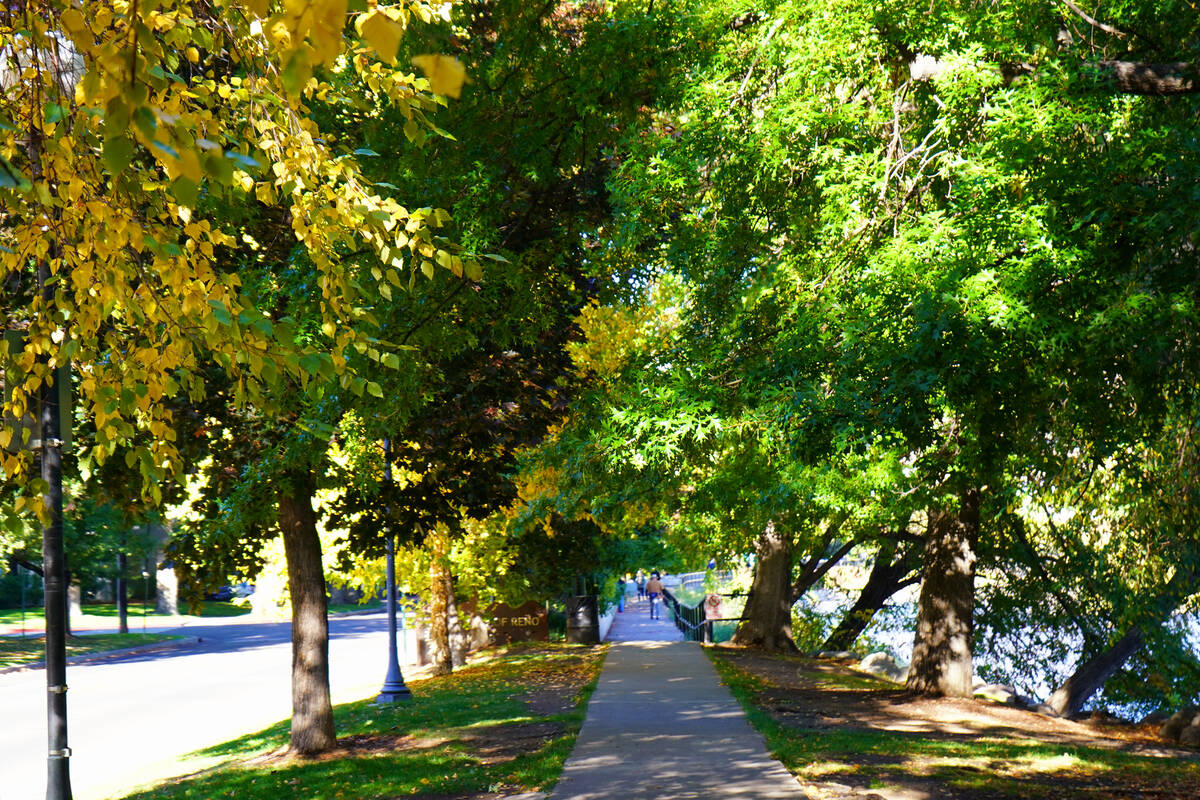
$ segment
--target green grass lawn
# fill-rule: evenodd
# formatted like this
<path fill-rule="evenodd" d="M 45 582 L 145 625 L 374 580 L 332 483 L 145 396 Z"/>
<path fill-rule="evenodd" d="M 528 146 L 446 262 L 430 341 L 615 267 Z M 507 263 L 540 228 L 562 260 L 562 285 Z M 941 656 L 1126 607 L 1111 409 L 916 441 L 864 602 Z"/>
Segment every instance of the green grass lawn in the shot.
<path fill-rule="evenodd" d="M 131 602 L 128 607 L 128 621 L 131 628 L 140 627 L 144 616 L 147 625 L 154 626 L 177 624 L 182 617 L 154 613 L 153 607 Z M 83 605 L 83 616 L 73 618 L 73 624 L 81 626 L 99 624 L 115 626 L 118 614 L 116 604 Z M 196 615 L 181 615 L 199 617 L 228 617 L 249 614 L 249 607 L 221 601 L 204 601 L 200 613 Z M 0 628 L 21 627 L 21 609 L 2 609 L 0 613 Z M 41 630 L 44 626 L 43 608 L 32 608 L 25 611 L 25 627 L 31 630 Z"/>
<path fill-rule="evenodd" d="M 328 614 L 355 612 L 380 611 L 384 609 L 385 607 L 382 601 L 375 600 L 364 604 L 353 603 L 347 604 L 330 604 L 328 607 Z"/>
<path fill-rule="evenodd" d="M 759 697 L 776 698 L 769 683 L 713 654 L 712 659 L 722 678 L 746 710 L 753 725 L 762 732 L 773 755 L 803 781 L 842 783 L 867 788 L 930 792 L 936 796 L 982 798 L 1103 798 L 1107 800 L 1130 797 L 1179 798 L 1200 797 L 1200 760 L 1145 755 L 1104 747 L 1037 739 L 1037 734 L 964 736 L 828 725 L 809 728 L 802 724 L 783 724 L 759 705 Z M 865 693 L 880 687 L 877 681 L 851 678 L 846 681 L 828 680 L 816 688 L 829 691 L 851 689 Z M 778 698 L 767 701 L 778 707 Z"/>
<path fill-rule="evenodd" d="M 287 721 L 191 755 L 197 766 L 211 762 L 214 756 L 228 759 L 222 767 L 129 794 L 125 800 L 181 800 L 307 798 L 390 798 L 425 793 L 441 796 L 548 789 L 555 783 L 582 722 L 587 699 L 596 684 L 604 649 L 569 645 L 542 644 L 517 647 L 449 675 L 410 682 L 411 701 L 378 707 L 367 700 L 338 706 L 335 712 L 339 751 L 316 759 L 294 759 L 281 752 L 289 740 Z"/>
<path fill-rule="evenodd" d="M 157 634 L 129 633 L 131 634 L 103 634 L 69 637 L 67 644 L 67 657 L 103 652 L 176 639 L 180 637 Z M 4 668 L 37 662 L 44 660 L 44 642 L 42 636 L 29 636 L 24 638 L 18 637 L 0 637 L 0 668 Z"/>
<path fill-rule="evenodd" d="M 141 627 L 144 617 L 146 626 L 161 626 L 178 624 L 188 618 L 213 618 L 243 616 L 250 613 L 249 605 L 223 601 L 203 601 L 199 614 L 165 615 L 154 613 L 154 605 L 144 606 L 139 603 L 130 603 L 128 609 L 128 620 L 131 629 Z M 82 617 L 72 618 L 79 627 L 93 627 L 98 624 L 111 625 L 115 627 L 118 614 L 116 604 L 84 605 Z M 378 600 L 365 605 L 353 604 L 330 604 L 329 614 L 360 611 L 377 611 L 384 607 Z M 0 609 L 0 631 L 12 627 L 21 628 L 21 609 Z M 25 611 L 25 626 L 27 630 L 40 631 L 44 626 L 43 608 L 30 608 Z M 182 611 L 188 610 L 185 606 Z"/>

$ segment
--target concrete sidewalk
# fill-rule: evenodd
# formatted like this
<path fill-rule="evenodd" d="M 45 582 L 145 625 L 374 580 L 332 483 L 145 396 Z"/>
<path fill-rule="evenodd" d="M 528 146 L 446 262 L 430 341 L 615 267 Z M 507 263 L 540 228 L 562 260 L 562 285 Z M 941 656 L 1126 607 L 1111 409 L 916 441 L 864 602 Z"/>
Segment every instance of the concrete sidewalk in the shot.
<path fill-rule="evenodd" d="M 631 641 L 682 641 L 682 633 L 677 629 L 665 604 L 659 600 L 658 609 L 661 619 L 650 619 L 649 614 L 649 601 L 632 598 L 626 601 L 625 611 L 617 613 L 606 638 L 608 642 Z"/>
<path fill-rule="evenodd" d="M 681 636 L 670 621 L 650 621 L 646 603 L 632 603 L 618 616 L 608 637 L 612 643 L 597 688 L 590 701 L 581 733 L 549 800 L 699 800 L 807 798 L 797 781 L 777 762 L 769 757 L 762 737 L 753 729 L 698 644 L 681 641 Z"/>

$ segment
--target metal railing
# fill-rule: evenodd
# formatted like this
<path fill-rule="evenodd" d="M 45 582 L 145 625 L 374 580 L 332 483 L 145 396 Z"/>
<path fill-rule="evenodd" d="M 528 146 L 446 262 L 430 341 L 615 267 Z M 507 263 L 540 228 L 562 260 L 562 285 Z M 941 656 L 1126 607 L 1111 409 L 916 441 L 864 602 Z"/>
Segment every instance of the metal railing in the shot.
<path fill-rule="evenodd" d="M 683 634 L 685 640 L 713 644 L 713 623 L 725 621 L 742 621 L 746 617 L 728 618 L 707 618 L 704 599 L 694 606 L 684 605 L 669 590 L 664 587 L 663 596 L 665 605 L 670 608 L 675 625 Z M 735 592 L 726 594 L 722 592 L 721 597 L 749 597 L 750 593 Z"/>
<path fill-rule="evenodd" d="M 708 571 L 685 573 L 675 576 L 679 581 L 680 586 L 690 591 L 697 591 L 702 589 L 705 582 L 710 575 L 714 577 L 717 586 L 732 579 L 733 573 L 731 570 L 722 570 L 720 571 Z"/>

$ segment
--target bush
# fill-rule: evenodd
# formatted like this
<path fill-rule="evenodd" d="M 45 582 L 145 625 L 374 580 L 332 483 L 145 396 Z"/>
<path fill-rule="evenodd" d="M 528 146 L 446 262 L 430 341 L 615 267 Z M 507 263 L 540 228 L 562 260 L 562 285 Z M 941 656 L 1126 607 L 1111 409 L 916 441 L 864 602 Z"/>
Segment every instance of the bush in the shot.
<path fill-rule="evenodd" d="M 23 569 L 19 569 L 15 572 L 0 574 L 0 608 L 21 608 L 22 581 L 25 587 L 25 606 L 29 608 L 41 607 L 43 590 L 42 583 L 40 577 Z"/>

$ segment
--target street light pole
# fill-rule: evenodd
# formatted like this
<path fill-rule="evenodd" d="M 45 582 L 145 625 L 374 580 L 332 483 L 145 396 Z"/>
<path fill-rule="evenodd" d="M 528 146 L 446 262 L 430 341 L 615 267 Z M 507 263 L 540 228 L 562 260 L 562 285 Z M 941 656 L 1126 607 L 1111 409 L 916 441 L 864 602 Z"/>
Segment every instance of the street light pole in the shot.
<path fill-rule="evenodd" d="M 381 692 L 376 699 L 376 703 L 389 703 L 411 698 L 411 693 L 404 682 L 398 659 L 397 646 L 397 599 L 395 579 L 395 533 L 388 521 L 385 544 L 386 556 L 386 601 L 388 616 L 388 661 L 387 672 Z M 385 460 L 385 485 L 390 486 L 392 482 L 392 475 L 390 459 L 390 439 L 385 438 L 383 444 Z"/>
<path fill-rule="evenodd" d="M 63 532 L 62 461 L 63 442 L 60 438 L 60 382 L 66 379 L 68 371 L 60 369 L 51 373 L 52 378 L 43 380 L 40 390 L 40 446 L 41 477 L 46 488 L 45 498 L 47 521 L 43 529 L 43 564 L 45 588 L 45 639 L 48 739 L 46 800 L 72 800 L 69 767 L 70 751 L 67 734 L 67 696 L 65 636 L 67 620 L 67 602 Z M 53 293 L 48 264 L 43 260 L 38 266 L 38 277 L 44 293 Z"/>

